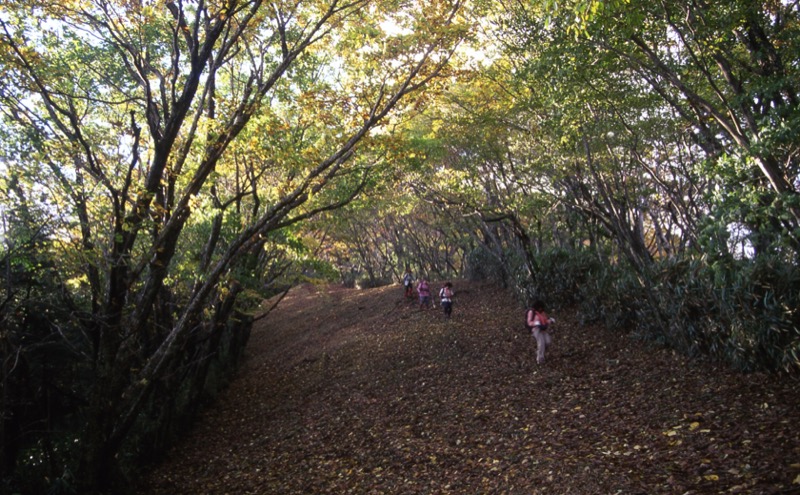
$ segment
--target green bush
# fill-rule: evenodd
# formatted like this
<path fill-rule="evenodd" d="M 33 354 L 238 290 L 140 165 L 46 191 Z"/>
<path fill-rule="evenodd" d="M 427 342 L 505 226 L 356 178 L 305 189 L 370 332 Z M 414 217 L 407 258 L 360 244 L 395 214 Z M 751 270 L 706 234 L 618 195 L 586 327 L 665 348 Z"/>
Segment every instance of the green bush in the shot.
<path fill-rule="evenodd" d="M 792 265 L 771 257 L 761 257 L 755 260 L 711 259 L 706 256 L 689 259 L 662 262 L 654 276 L 650 300 L 655 302 L 646 305 L 636 333 L 643 338 L 660 342 L 691 356 L 707 356 L 741 370 L 767 370 L 793 372 L 800 371 L 797 350 L 800 345 L 800 335 L 798 321 L 798 295 L 800 291 L 800 272 Z M 643 322 L 662 322 L 654 325 Z"/>
<path fill-rule="evenodd" d="M 655 262 L 648 273 L 637 272 L 627 264 L 602 262 L 595 252 L 587 251 L 550 250 L 537 255 L 536 262 L 540 271 L 533 276 L 526 275 L 518 259 L 510 273 L 517 273 L 516 290 L 521 300 L 542 299 L 551 307 L 577 306 L 582 323 L 600 322 L 607 327 L 628 332 L 636 338 L 672 348 L 689 356 L 715 360 L 744 371 L 765 370 L 795 373 L 800 371 L 800 269 L 775 254 L 751 260 L 703 256 L 676 258 Z M 517 259 L 508 255 L 508 261 Z"/>
<path fill-rule="evenodd" d="M 492 281 L 502 286 L 506 286 L 508 282 L 506 278 L 510 268 L 512 274 L 514 267 L 503 263 L 497 255 L 490 252 L 485 246 L 481 245 L 468 253 L 466 263 L 466 277 L 471 280 L 483 280 Z"/>

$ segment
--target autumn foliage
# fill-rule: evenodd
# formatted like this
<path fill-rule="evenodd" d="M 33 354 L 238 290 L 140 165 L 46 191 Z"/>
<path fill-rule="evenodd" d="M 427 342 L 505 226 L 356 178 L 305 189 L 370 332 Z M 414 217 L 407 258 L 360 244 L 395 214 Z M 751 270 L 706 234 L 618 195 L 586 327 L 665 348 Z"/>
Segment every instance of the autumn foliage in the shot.
<path fill-rule="evenodd" d="M 453 320 L 445 321 L 439 310 L 420 310 L 404 301 L 400 285 L 360 291 L 329 287 L 297 286 L 255 330 L 240 377 L 204 415 L 185 441 L 180 443 L 139 487 L 139 493 L 358 494 L 571 493 L 576 495 L 606 493 L 730 493 L 753 494 L 792 493 L 800 486 L 799 441 L 795 432 L 800 406 L 796 384 L 765 374 L 739 374 L 645 344 L 611 328 L 580 324 L 572 308 L 554 308 L 553 347 L 545 365 L 536 365 L 534 340 L 522 330 L 522 309 L 511 294 L 491 284 L 456 281 Z"/>

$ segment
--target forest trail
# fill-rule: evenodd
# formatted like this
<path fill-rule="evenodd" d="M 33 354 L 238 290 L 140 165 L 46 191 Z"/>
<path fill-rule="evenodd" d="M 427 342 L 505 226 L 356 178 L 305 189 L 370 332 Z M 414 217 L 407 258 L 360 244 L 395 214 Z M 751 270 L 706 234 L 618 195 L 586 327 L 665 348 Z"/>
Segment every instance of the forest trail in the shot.
<path fill-rule="evenodd" d="M 535 363 L 535 341 L 521 329 L 523 311 L 510 295 L 488 284 L 455 281 L 456 296 L 452 321 L 444 321 L 440 309 L 425 311 L 403 301 L 401 286 L 364 290 L 304 286 L 293 289 L 273 313 L 257 323 L 248 346 L 245 364 L 234 382 L 200 418 L 187 438 L 173 449 L 162 464 L 140 482 L 140 494 L 337 494 L 694 494 L 731 493 L 754 494 L 800 493 L 800 396 L 797 381 L 764 374 L 740 374 L 651 347 L 624 335 L 596 326 L 583 326 L 565 310 L 555 311 L 554 345 L 544 366 Z"/>

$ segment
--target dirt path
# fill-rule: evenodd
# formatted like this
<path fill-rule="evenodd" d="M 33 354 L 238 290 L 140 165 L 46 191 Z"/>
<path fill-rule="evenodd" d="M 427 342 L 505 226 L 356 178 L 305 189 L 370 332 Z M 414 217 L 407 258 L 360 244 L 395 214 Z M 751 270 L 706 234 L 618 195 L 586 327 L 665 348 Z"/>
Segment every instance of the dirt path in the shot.
<path fill-rule="evenodd" d="M 622 335 L 593 326 L 582 326 L 567 312 L 557 312 L 553 351 L 544 365 L 536 366 L 534 342 L 520 330 L 522 312 L 509 295 L 489 286 L 458 281 L 453 320 L 444 321 L 439 311 L 421 311 L 403 302 L 399 286 L 364 291 L 297 287 L 253 332 L 244 369 L 215 406 L 204 414 L 190 436 L 142 483 L 141 494 L 601 494 L 800 493 L 800 397 L 798 383 L 760 374 L 741 375 L 685 359 L 666 351 L 649 348 Z"/>

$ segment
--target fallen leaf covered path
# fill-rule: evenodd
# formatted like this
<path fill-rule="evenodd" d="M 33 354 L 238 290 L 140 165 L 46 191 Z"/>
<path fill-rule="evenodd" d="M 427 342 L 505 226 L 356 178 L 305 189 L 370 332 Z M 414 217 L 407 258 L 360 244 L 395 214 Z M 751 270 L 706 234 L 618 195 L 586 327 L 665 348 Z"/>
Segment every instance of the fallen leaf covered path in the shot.
<path fill-rule="evenodd" d="M 569 311 L 555 311 L 554 344 L 543 366 L 535 363 L 535 341 L 522 330 L 522 309 L 507 292 L 486 284 L 457 280 L 453 319 L 445 321 L 440 310 L 423 310 L 403 300 L 400 286 L 366 290 L 304 286 L 293 289 L 274 312 L 254 327 L 243 370 L 215 404 L 204 413 L 192 431 L 138 487 L 141 494 L 609 494 L 800 493 L 800 399 L 796 380 L 764 374 L 741 374 L 656 349 L 610 329 L 581 325 Z"/>

